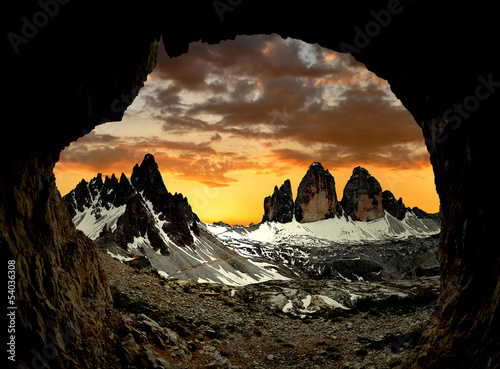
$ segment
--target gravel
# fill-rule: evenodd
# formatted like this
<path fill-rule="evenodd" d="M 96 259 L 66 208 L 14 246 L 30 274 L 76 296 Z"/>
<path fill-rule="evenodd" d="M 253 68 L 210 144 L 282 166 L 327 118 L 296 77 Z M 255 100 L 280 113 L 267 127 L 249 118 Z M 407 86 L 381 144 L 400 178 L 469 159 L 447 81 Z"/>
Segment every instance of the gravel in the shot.
<path fill-rule="evenodd" d="M 163 367 L 190 368 L 332 368 L 397 368 L 405 355 L 412 354 L 419 334 L 432 317 L 433 307 L 431 303 L 407 312 L 382 311 L 378 312 L 368 311 L 351 314 L 331 315 L 332 310 L 347 312 L 342 309 L 335 309 L 322 306 L 300 315 L 286 314 L 269 303 L 270 297 L 280 294 L 284 296 L 301 295 L 301 284 L 293 281 L 235 288 L 226 286 L 198 284 L 188 281 L 168 280 L 136 270 L 102 253 L 101 261 L 107 273 L 110 285 L 134 301 L 142 301 L 166 319 L 161 323 L 178 334 L 183 343 L 192 352 L 190 356 L 175 354 L 175 347 L 168 350 L 150 350 L 164 362 Z M 437 287 L 438 279 L 427 279 L 421 280 L 392 282 L 383 286 L 389 296 L 395 288 L 411 290 L 422 284 Z M 113 308 L 110 314 L 109 329 L 120 332 L 123 319 L 137 319 L 137 315 L 123 309 Z M 368 281 L 361 286 L 366 290 L 373 289 Z M 319 288 L 322 282 L 314 282 L 312 289 Z M 136 355 L 132 346 L 129 351 Z"/>

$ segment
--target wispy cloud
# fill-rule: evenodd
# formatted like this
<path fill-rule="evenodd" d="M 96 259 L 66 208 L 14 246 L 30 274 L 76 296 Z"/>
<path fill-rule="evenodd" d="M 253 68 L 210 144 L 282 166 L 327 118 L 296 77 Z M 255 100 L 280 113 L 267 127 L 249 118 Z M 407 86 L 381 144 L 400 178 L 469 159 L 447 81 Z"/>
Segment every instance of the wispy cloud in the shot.
<path fill-rule="evenodd" d="M 411 116 L 394 97 L 387 83 L 370 72 L 350 55 L 339 53 L 292 39 L 284 40 L 276 35 L 242 36 L 212 46 L 201 42 L 192 43 L 187 54 L 171 59 L 164 52 L 160 54 L 155 70 L 134 104 L 126 111 L 123 124 L 129 119 L 140 119 L 155 123 L 157 128 L 154 132 L 141 131 L 136 135 L 121 135 L 118 129 L 111 134 L 100 132 L 99 128 L 70 146 L 61 156 L 61 163 L 101 171 L 105 169 L 139 162 L 146 152 L 155 153 L 164 170 L 177 178 L 192 180 L 213 187 L 228 186 L 236 180 L 231 173 L 243 170 L 281 170 L 286 165 L 308 165 L 313 161 L 319 160 L 331 167 L 353 167 L 357 165 L 370 165 L 393 169 L 419 168 L 428 164 L 428 156 L 423 144 L 421 132 Z"/>

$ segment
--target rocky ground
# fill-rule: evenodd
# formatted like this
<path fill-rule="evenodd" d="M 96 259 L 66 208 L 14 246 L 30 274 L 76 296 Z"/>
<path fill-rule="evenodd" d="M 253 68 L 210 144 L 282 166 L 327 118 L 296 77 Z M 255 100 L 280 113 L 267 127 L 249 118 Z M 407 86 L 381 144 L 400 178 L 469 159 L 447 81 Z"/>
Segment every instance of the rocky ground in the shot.
<path fill-rule="evenodd" d="M 236 288 L 174 280 L 167 280 L 124 264 L 102 253 L 101 259 L 108 276 L 114 299 L 114 305 L 107 321 L 109 361 L 117 368 L 353 368 L 398 368 L 403 357 L 411 354 L 422 330 L 432 316 L 439 279 L 435 277 L 386 282 L 304 281 L 290 281 L 270 282 Z"/>

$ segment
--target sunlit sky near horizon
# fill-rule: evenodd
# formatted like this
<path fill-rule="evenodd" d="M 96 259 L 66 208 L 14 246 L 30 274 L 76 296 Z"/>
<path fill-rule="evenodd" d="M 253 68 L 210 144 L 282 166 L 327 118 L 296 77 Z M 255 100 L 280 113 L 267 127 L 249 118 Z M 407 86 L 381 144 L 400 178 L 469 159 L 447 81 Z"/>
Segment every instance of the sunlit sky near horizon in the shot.
<path fill-rule="evenodd" d="M 98 173 L 130 176 L 134 165 L 141 162 L 146 153 L 154 154 L 168 191 L 183 193 L 201 220 L 208 222 L 221 220 L 231 224 L 259 223 L 262 219 L 264 197 L 272 194 L 275 185 L 279 186 L 290 178 L 295 197 L 299 183 L 312 162 L 319 161 L 335 178 L 338 200 L 355 166 L 365 167 L 380 183 L 383 190 L 389 190 L 407 206 L 416 206 L 430 213 L 439 211 L 439 200 L 435 190 L 434 177 L 420 128 L 392 92 L 387 82 L 379 78 L 351 56 L 293 39 L 283 39 L 276 35 L 255 36 L 242 36 L 214 45 L 197 42 L 190 44 L 188 53 L 175 58 L 169 58 L 161 47 L 156 67 L 121 121 L 102 125 L 64 150 L 54 170 L 59 191 L 64 196 L 84 178 L 88 181 Z"/>

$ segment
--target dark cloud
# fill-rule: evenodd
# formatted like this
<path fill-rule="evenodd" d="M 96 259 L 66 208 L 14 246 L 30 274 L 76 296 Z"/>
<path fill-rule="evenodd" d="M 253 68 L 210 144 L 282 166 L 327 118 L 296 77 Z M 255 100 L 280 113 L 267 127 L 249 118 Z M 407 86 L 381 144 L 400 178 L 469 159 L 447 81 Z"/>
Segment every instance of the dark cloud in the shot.
<path fill-rule="evenodd" d="M 188 53 L 175 58 L 169 58 L 163 50 L 158 59 L 156 67 L 152 77 L 161 80 L 175 81 L 184 88 L 192 89 L 202 89 L 207 88 L 204 84 L 206 76 L 210 73 L 220 76 L 237 75 L 255 76 L 261 78 L 279 78 L 284 76 L 309 77 L 323 77 L 328 74 L 337 74 L 339 70 L 332 70 L 330 65 L 324 61 L 325 55 L 325 50 L 316 45 L 311 45 L 309 53 L 316 62 L 312 64 L 304 61 L 299 57 L 303 51 L 303 43 L 293 39 L 284 40 L 276 35 L 258 35 L 254 36 L 237 36 L 235 40 L 223 41 L 215 45 L 210 45 L 199 42 L 195 42 L 190 44 Z M 349 66 L 356 65 L 353 61 L 349 59 Z"/>
<path fill-rule="evenodd" d="M 212 143 L 213 142 L 217 142 L 222 140 L 222 138 L 220 134 L 219 133 L 215 133 L 211 138 Z"/>
<path fill-rule="evenodd" d="M 164 107 L 175 101 L 172 95 L 181 91 L 192 93 L 206 93 L 206 98 L 197 100 L 186 106 L 170 105 L 171 112 L 163 110 L 161 116 L 156 116 L 166 131 L 185 134 L 192 132 L 217 132 L 247 139 L 270 140 L 292 140 L 309 147 L 313 144 L 333 145 L 345 157 L 353 161 L 379 158 L 387 163 L 386 158 L 401 156 L 402 152 L 411 146 L 396 146 L 405 143 L 422 144 L 421 132 L 409 113 L 400 105 L 393 105 L 394 99 L 387 84 L 369 72 L 350 55 L 337 53 L 324 49 L 317 45 L 308 45 L 296 40 L 284 40 L 275 35 L 243 36 L 215 45 L 209 45 L 199 42 L 190 44 L 189 53 L 173 59 L 162 56 L 154 73 L 155 78 L 169 82 L 165 91 L 157 92 L 156 102 Z M 411 151 L 402 156 L 411 157 Z"/>
<path fill-rule="evenodd" d="M 305 152 L 301 150 L 287 149 L 274 149 L 272 151 L 277 158 L 281 161 L 285 161 L 290 163 L 294 165 L 306 166 L 313 162 L 318 161 L 323 161 L 315 155 Z"/>
<path fill-rule="evenodd" d="M 111 135 L 101 135 L 94 132 L 90 140 L 86 142 L 75 142 L 62 152 L 59 165 L 67 169 L 85 169 L 97 172 L 106 172 L 120 168 L 119 172 L 123 171 L 128 175 L 135 163 L 140 163 L 146 153 L 153 153 L 161 171 L 178 179 L 197 181 L 211 187 L 225 187 L 237 180 L 230 177 L 227 173 L 238 170 L 261 170 L 265 168 L 264 164 L 256 160 L 252 160 L 241 154 L 227 151 L 218 152 L 211 147 L 209 143 L 223 140 L 219 133 L 212 136 L 210 141 L 198 143 L 192 142 L 172 141 L 155 137 L 129 139 L 127 143 L 122 143 L 122 138 L 116 137 L 114 141 L 110 139 Z"/>
<path fill-rule="evenodd" d="M 153 153 L 163 171 L 178 178 L 194 180 L 212 187 L 228 186 L 235 180 L 230 173 L 237 170 L 282 171 L 280 164 L 307 165 L 317 160 L 331 168 L 370 165 L 402 169 L 416 168 L 428 164 L 428 156 L 424 148 L 421 131 L 411 116 L 394 98 L 387 83 L 366 70 L 364 66 L 348 54 L 342 54 L 291 39 L 284 40 L 276 35 L 240 36 L 233 40 L 210 45 L 199 42 L 192 43 L 187 54 L 171 59 L 164 52 L 160 54 L 156 67 L 140 96 L 144 106 L 127 113 L 140 115 L 160 124 L 167 138 L 149 136 L 128 138 L 112 135 L 91 133 L 67 149 L 61 156 L 61 161 L 74 164 L 83 163 L 89 168 L 99 171 L 119 163 L 134 164 L 141 161 L 146 152 Z M 234 150 L 221 150 L 222 145 L 235 138 L 258 144 L 267 149 L 249 156 Z"/>
<path fill-rule="evenodd" d="M 111 147 L 111 146 L 100 144 L 91 146 L 83 144 L 79 142 L 79 143 L 71 145 L 62 152 L 60 158 L 60 164 L 67 168 L 82 169 L 89 169 L 98 172 L 105 172 L 121 163 L 130 163 L 138 160 L 138 155 L 134 151 L 130 149 L 129 145 L 123 144 Z M 99 142 L 99 135 L 95 135 L 97 140 L 94 142 Z"/>
<path fill-rule="evenodd" d="M 214 129 L 206 122 L 201 119 L 199 119 L 184 115 L 180 116 L 170 115 L 166 116 L 158 115 L 152 115 L 152 118 L 158 121 L 163 122 L 163 130 L 168 133 L 175 134 L 180 134 L 180 135 L 203 131 L 206 133 Z"/>

